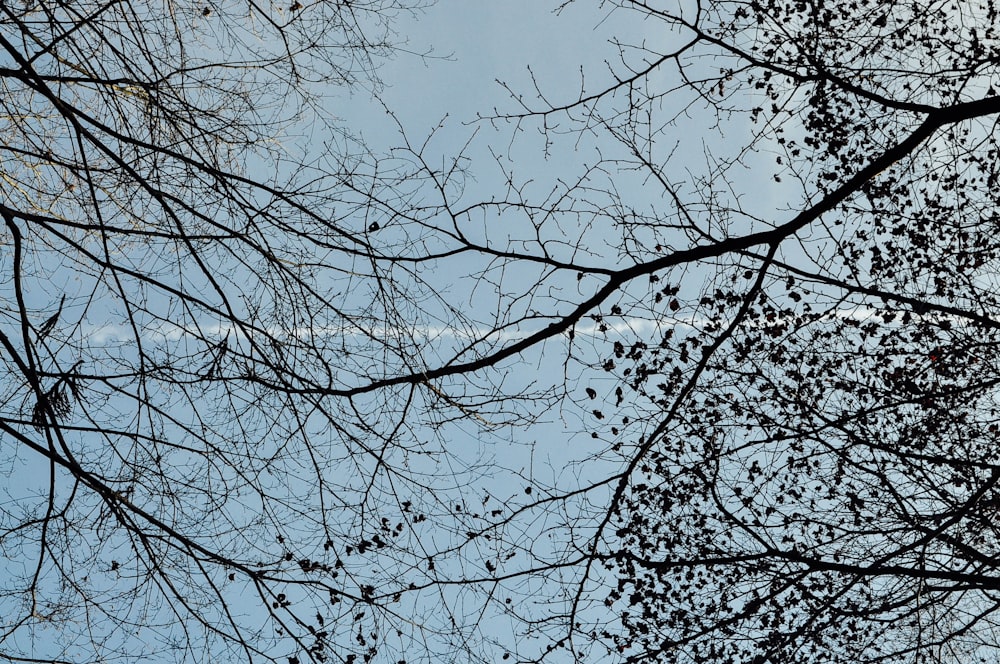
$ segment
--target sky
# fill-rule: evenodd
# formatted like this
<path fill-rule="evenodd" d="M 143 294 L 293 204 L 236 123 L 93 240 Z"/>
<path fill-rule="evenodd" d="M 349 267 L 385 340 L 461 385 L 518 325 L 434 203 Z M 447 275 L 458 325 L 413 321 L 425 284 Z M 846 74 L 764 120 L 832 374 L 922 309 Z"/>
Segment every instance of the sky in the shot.
<path fill-rule="evenodd" d="M 655 232 L 641 223 L 616 225 L 611 218 L 650 219 L 661 213 L 668 222 L 672 203 L 666 186 L 631 162 L 615 161 L 629 157 L 623 146 L 600 131 L 569 132 L 582 126 L 580 115 L 554 113 L 546 118 L 547 132 L 541 131 L 539 119 L 504 119 L 523 103 L 530 107 L 561 106 L 599 90 L 642 59 L 636 50 L 626 47 L 625 64 L 610 39 L 665 51 L 677 45 L 677 35 L 663 30 L 662 23 L 640 21 L 635 13 L 617 12 L 601 1 L 560 3 L 538 0 L 439 0 L 414 16 L 402 15 L 395 27 L 400 51 L 378 71 L 385 85 L 374 95 L 366 90 L 324 89 L 322 115 L 333 120 L 332 127 L 311 126 L 310 114 L 275 139 L 276 144 L 321 160 L 325 140 L 334 141 L 338 131 L 356 138 L 388 165 L 413 162 L 417 151 L 430 167 L 446 169 L 455 157 L 463 171 L 448 191 L 453 209 L 480 201 L 492 202 L 521 193 L 543 207 L 580 180 L 573 205 L 548 218 L 534 237 L 533 217 L 516 207 L 484 208 L 460 217 L 466 234 L 494 247 L 529 252 L 551 251 L 554 256 L 594 267 L 592 274 L 540 274 L 520 261 L 507 265 L 470 254 L 450 258 L 426 273 L 428 298 L 408 310 L 398 301 L 399 319 L 369 322 L 369 329 L 325 323 L 289 331 L 294 337 L 350 338 L 339 356 L 333 342 L 320 359 L 338 380 L 364 382 L 401 368 L 405 362 L 394 356 L 382 367 L 373 358 L 380 348 L 378 340 L 347 357 L 366 332 L 384 338 L 409 335 L 421 343 L 410 368 L 445 360 L 497 321 L 514 321 L 501 333 L 479 340 L 477 348 L 507 344 L 541 328 L 554 317 L 588 298 L 605 279 L 596 268 L 611 269 L 664 254 Z M 346 497 L 329 491 L 345 522 L 332 525 L 344 538 L 368 531 L 364 510 L 350 507 L 352 499 L 392 512 L 393 500 L 423 492 L 443 527 L 414 527 L 414 541 L 432 551 L 447 550 L 456 537 L 466 552 L 438 562 L 441 576 L 491 578 L 491 572 L 515 573 L 526 557 L 535 562 L 570 554 L 579 534 L 570 531 L 581 524 L 584 531 L 603 515 L 609 489 L 605 486 L 565 503 L 565 516 L 543 504 L 527 507 L 510 529 L 524 528 L 515 544 L 530 555 L 505 559 L 507 542 L 478 540 L 468 545 L 456 524 L 477 523 L 468 508 L 504 503 L 505 510 L 536 502 L 544 491 L 565 492 L 612 475 L 660 411 L 651 403 L 605 406 L 624 377 L 593 367 L 607 357 L 612 341 L 655 340 L 666 331 L 685 335 L 707 323 L 698 295 L 712 292 L 712 280 L 740 272 L 731 265 L 712 266 L 706 262 L 662 274 L 681 290 L 677 316 L 663 315 L 667 304 L 650 305 L 653 286 L 643 278 L 625 286 L 601 306 L 633 307 L 628 315 L 617 316 L 605 335 L 594 320 L 578 326 L 573 344 L 564 335 L 498 364 L 491 373 L 419 385 L 412 417 L 396 423 L 403 390 L 337 402 L 347 424 L 316 416 L 269 420 L 265 405 L 237 403 L 232 409 L 251 412 L 246 421 L 235 417 L 234 428 L 259 447 L 246 454 L 247 461 L 272 456 L 285 466 L 249 469 L 273 490 L 293 497 L 291 508 L 281 514 L 299 513 L 303 521 L 282 522 L 276 512 L 267 516 L 328 556 L 325 546 L 310 541 L 313 495 L 300 487 L 280 485 L 291 477 L 323 475 L 309 467 L 307 455 L 286 452 L 299 442 L 306 451 L 317 438 L 340 456 L 322 469 L 332 471 L 331 483 L 357 491 Z M 644 146 L 661 174 L 692 204 L 687 208 L 711 233 L 739 235 L 785 222 L 803 206 L 796 179 L 775 167 L 776 154 L 763 140 L 757 152 L 740 153 L 754 128 L 745 116 L 721 117 L 690 101 L 690 91 L 681 85 L 654 108 L 665 117 L 675 117 Z M 531 655 L 544 649 L 547 634 L 520 640 L 499 599 L 507 592 L 523 603 L 526 616 L 547 616 L 546 600 L 559 597 L 561 568 L 531 578 L 496 581 L 496 600 L 479 613 L 484 636 Z M 72 292 L 66 315 L 87 317 L 73 341 L 89 348 L 88 359 L 131 337 L 120 302 L 78 305 Z M 205 338 L 226 339 L 233 331 L 212 321 L 195 321 L 206 334 L 200 339 L 172 322 L 170 302 L 154 301 L 144 303 L 151 322 L 144 339 L 161 351 L 204 353 Z M 10 499 L 3 507 L 12 512 L 31 501 L 45 505 L 48 470 L 39 457 L 21 452 L 5 459 Z M 407 594 L 408 620 L 446 623 L 437 610 L 444 605 L 472 621 L 484 595 L 432 584 L 431 592 Z M 357 281 L 346 277 L 354 266 L 331 265 L 328 287 L 348 310 L 366 312 L 365 270 Z M 372 572 L 356 556 L 347 566 L 362 579 L 380 574 L 385 583 L 434 576 L 402 555 L 399 560 L 375 559 L 388 567 Z M 197 476 L 233 481 L 232 467 L 214 463 L 211 446 L 185 454 L 172 470 Z M 352 219 L 350 210 L 330 224 L 377 234 L 386 243 L 408 241 L 407 231 L 393 228 L 393 218 Z M 408 479 L 428 477 L 426 487 L 412 480 L 397 495 L 389 473 L 379 474 L 384 458 L 357 453 L 367 445 L 384 433 L 386 448 Z M 537 388 L 543 397 L 518 403 L 453 406 L 466 388 L 476 396 L 500 382 L 506 394 L 523 395 Z M 57 274 L 48 288 L 34 291 L 28 305 L 40 322 L 56 308 L 59 292 L 72 280 Z M 821 233 L 820 246 L 787 242 L 781 258 L 808 266 L 811 256 L 829 250 L 829 238 Z M 171 256 L 155 256 L 142 266 L 157 270 L 197 291 L 197 276 L 174 275 Z M 248 175 L 266 182 L 282 168 L 261 158 L 250 162 Z M 845 303 L 829 313 L 830 318 L 869 319 L 877 312 Z M 585 620 L 612 622 L 613 616 L 598 599 L 602 589 L 595 589 Z M 710 57 L 690 62 L 688 72 L 716 76 L 724 63 Z M 658 75 L 637 85 L 660 91 L 673 86 L 669 64 Z M 230 396 L 224 386 L 205 390 L 205 413 Z M 433 188 L 402 187 L 415 204 L 433 201 Z M 184 394 L 171 402 L 170 395 L 154 395 L 178 410 L 170 413 L 187 425 Z M 262 609 L 251 602 L 238 607 L 247 621 L 266 623 Z M 248 499 L 245 508 L 228 506 L 227 516 L 252 522 L 256 514 Z M 250 584 L 243 578 L 226 588 L 227 596 L 238 600 Z M 506 426 L 504 416 L 537 416 L 531 426 Z M 30 575 L 31 555 L 2 562 Z M 225 273 L 226 288 L 239 289 L 242 278 L 254 275 Z M 211 423 L 195 422 L 206 431 L 197 443 L 229 433 L 212 431 Z M 671 241 L 685 246 L 695 240 L 673 227 Z M 708 92 L 716 106 L 726 104 L 721 85 Z M 211 12 L 194 11 L 190 21 L 208 25 Z M 187 365 L 197 368 L 213 364 L 196 355 Z M 264 305 L 280 301 L 282 293 L 261 295 Z M 274 552 L 278 545 L 269 541 L 252 551 Z M 634 416 L 626 429 L 623 415 L 650 413 L 646 419 Z M 447 225 L 446 214 L 422 220 Z M 752 106 L 757 100 L 742 97 L 733 105 Z M 40 282 L 47 278 L 46 265 L 37 265 Z M 418 320 L 406 317 L 411 310 L 428 314 Z M 80 286 L 80 301 L 87 301 L 87 284 Z M 290 422 L 302 426 L 291 433 L 282 426 Z M 95 553 L 94 570 L 107 563 Z M 242 534 L 236 526 L 229 535 L 237 541 Z M 743 213 L 725 214 L 738 203 Z M 727 165 L 716 160 L 727 157 L 739 160 Z M 132 413 L 123 408 L 122 420 L 128 421 Z M 269 532 L 270 522 L 253 533 Z M 128 346 L 117 350 L 128 360 Z M 339 425 L 355 436 L 340 435 Z M 117 404 L 109 396 L 108 412 Z M 82 315 L 72 307 L 90 308 Z M 579 570 L 568 566 L 569 578 Z M 785 136 L 796 139 L 794 127 Z M 813 293 L 822 308 L 822 294 Z M 224 403 L 218 410 L 231 414 Z"/>
<path fill-rule="evenodd" d="M 666 47 L 673 36 L 658 33 L 659 24 L 634 23 L 634 15 L 595 8 L 596 3 L 571 3 L 555 15 L 557 3 L 534 0 L 439 0 L 416 17 L 404 17 L 396 26 L 403 50 L 379 70 L 385 86 L 377 99 L 363 91 L 329 93 L 327 113 L 375 152 L 390 151 L 404 140 L 418 146 L 434 132 L 424 157 L 443 162 L 463 150 L 471 167 L 462 200 L 488 199 L 504 189 L 500 165 L 531 184 L 535 193 L 562 186 L 599 158 L 613 154 L 617 147 L 592 137 L 548 143 L 534 122 L 489 121 L 490 116 L 519 110 L 511 94 L 521 94 L 532 107 L 539 103 L 533 87 L 536 82 L 550 103 L 558 105 L 593 91 L 620 69 L 617 48 L 607 42 L 610 36 L 635 45 L 649 41 Z M 608 445 L 587 435 L 588 422 L 575 409 L 546 411 L 531 429 L 481 429 L 478 424 L 458 423 L 447 429 L 455 459 L 467 463 L 494 461 L 501 470 L 469 491 L 470 500 L 484 490 L 498 497 L 523 497 L 532 476 L 545 484 L 565 488 L 607 475 L 608 467 L 592 463 L 592 457 Z M 579 364 L 566 368 L 561 344 L 547 345 L 505 365 L 507 390 L 519 384 L 557 384 L 569 373 L 568 392 L 581 400 L 585 386 L 574 381 L 581 365 L 596 359 L 584 338 Z M 665 149 L 662 159 L 671 161 L 670 176 L 686 181 L 690 169 L 704 167 L 705 150 L 725 150 L 728 137 L 714 138 L 719 143 L 703 143 L 711 117 L 684 117 L 687 133 Z M 615 178 L 623 198 L 654 208 L 662 203 L 662 194 L 653 183 L 623 173 Z M 450 302 L 476 318 L 476 294 L 483 285 L 440 274 L 448 282 Z M 46 476 L 44 465 L 25 458 L 7 489 L 12 493 L 45 488 L 35 481 Z M 589 259 L 598 264 L 626 260 L 611 251 L 618 240 L 607 228 L 597 227 L 588 244 L 599 246 L 604 232 L 609 255 L 596 254 Z M 524 224 L 511 216 L 488 220 L 490 233 L 514 235 L 525 232 Z M 760 183 L 753 205 L 773 211 L 782 189 Z M 504 275 L 499 290 L 528 289 L 533 283 L 532 274 Z M 92 320 L 87 332 L 95 343 L 114 342 L 115 330 Z M 315 133 L 305 131 L 287 136 L 287 144 L 311 151 Z M 552 291 L 565 293 L 544 304 L 580 298 L 569 285 L 554 281 Z M 542 537 L 548 523 L 541 517 L 524 532 Z M 742 185 L 753 189 L 755 174 L 747 168 Z M 496 638 L 509 640 L 502 622 L 495 623 Z M 625 327 L 656 326 L 648 320 L 627 322 Z M 52 306 L 52 302 L 32 302 L 39 310 Z M 165 330 L 165 336 L 177 340 L 177 330 Z M 491 312 L 484 309 L 480 317 L 488 321 Z M 594 330 L 580 327 L 581 338 Z M 544 545 L 537 545 L 536 554 L 544 556 Z M 494 301 L 499 293 L 489 293 L 486 302 Z M 544 349 L 554 347 L 557 352 L 548 356 Z M 532 331 L 522 326 L 514 335 Z"/>

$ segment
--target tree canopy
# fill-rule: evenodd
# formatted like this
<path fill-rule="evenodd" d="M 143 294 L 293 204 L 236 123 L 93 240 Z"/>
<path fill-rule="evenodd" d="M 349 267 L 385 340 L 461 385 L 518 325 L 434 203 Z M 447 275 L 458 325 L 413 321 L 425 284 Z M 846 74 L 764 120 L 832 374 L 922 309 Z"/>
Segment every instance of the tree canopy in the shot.
<path fill-rule="evenodd" d="M 344 88 L 379 98 L 378 63 L 397 52 L 399 20 L 422 7 L 399 0 L 263 5 L 216 3 L 24 3 L 0 7 L 2 161 L 0 465 L 7 478 L 0 507 L 0 657 L 13 661 L 544 662 L 993 662 L 1000 651 L 1000 401 L 997 397 L 1000 286 L 998 6 L 991 0 L 910 3 L 861 0 L 568 1 L 551 9 L 631 26 L 612 43 L 618 59 L 580 73 L 577 94 L 507 83 L 509 104 L 476 117 L 468 144 L 444 158 L 408 127 L 391 150 L 369 146 L 329 108 Z"/>

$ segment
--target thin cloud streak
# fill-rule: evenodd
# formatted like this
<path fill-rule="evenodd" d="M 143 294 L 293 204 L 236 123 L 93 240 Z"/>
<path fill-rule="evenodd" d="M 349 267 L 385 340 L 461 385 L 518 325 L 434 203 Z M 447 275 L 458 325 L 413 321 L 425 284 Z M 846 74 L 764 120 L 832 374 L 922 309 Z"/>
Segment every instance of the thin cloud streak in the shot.
<path fill-rule="evenodd" d="M 445 326 L 419 326 L 408 328 L 387 326 L 366 328 L 356 325 L 339 325 L 287 330 L 277 327 L 264 328 L 264 332 L 271 338 L 337 338 L 352 337 L 387 340 L 400 339 L 413 339 L 427 342 L 446 339 L 468 342 L 479 341 L 517 341 L 537 332 L 540 328 L 527 330 L 463 329 Z M 643 318 L 624 318 L 620 320 L 576 325 L 572 330 L 575 337 L 599 337 L 639 333 L 643 334 L 663 332 L 678 327 L 700 330 L 727 324 L 726 320 L 691 316 L 687 317 L 668 317 L 658 320 Z M 759 319 L 743 321 L 742 326 L 750 328 L 770 326 L 777 322 L 812 323 L 828 320 L 876 321 L 884 325 L 892 325 L 892 321 L 886 321 L 886 314 L 900 315 L 909 312 L 913 319 L 937 323 L 946 322 L 959 325 L 966 321 L 962 316 L 946 314 L 917 314 L 908 310 L 891 310 L 857 307 L 829 312 L 816 316 L 792 315 L 769 320 Z M 176 342 L 183 338 L 204 339 L 247 338 L 247 334 L 236 326 L 208 325 L 191 328 L 165 324 L 157 328 L 147 328 L 140 335 L 143 342 Z M 130 342 L 134 340 L 133 330 L 122 325 L 85 325 L 81 326 L 83 336 L 98 345 Z"/>

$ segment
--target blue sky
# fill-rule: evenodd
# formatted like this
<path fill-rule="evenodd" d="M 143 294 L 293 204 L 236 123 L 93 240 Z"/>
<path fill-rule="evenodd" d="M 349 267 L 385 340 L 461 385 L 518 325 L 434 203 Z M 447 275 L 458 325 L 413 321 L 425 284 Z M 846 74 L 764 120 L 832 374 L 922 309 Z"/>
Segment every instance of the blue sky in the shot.
<path fill-rule="evenodd" d="M 511 172 L 532 199 L 545 201 L 552 191 L 562 191 L 599 160 L 620 156 L 621 146 L 597 134 L 561 135 L 570 121 L 559 113 L 551 117 L 550 135 L 541 134 L 537 120 L 489 122 L 488 116 L 519 111 L 510 90 L 536 106 L 535 82 L 554 106 L 602 88 L 622 66 L 608 38 L 667 49 L 675 35 L 662 33 L 662 24 L 637 22 L 635 14 L 598 9 L 591 3 L 571 3 L 557 16 L 554 3 L 525 0 L 489 3 L 484 0 L 440 0 L 415 18 L 405 17 L 396 27 L 405 49 L 379 71 L 386 85 L 378 101 L 364 92 L 331 91 L 324 112 L 340 122 L 335 126 L 361 138 L 373 152 L 390 154 L 405 140 L 419 146 L 442 123 L 423 155 L 433 166 L 443 164 L 464 149 L 468 173 L 456 203 L 506 196 L 502 169 Z M 429 473 L 441 493 L 441 504 L 454 499 L 473 505 L 488 496 L 509 507 L 534 502 L 542 485 L 567 491 L 609 474 L 621 458 L 606 452 L 608 443 L 589 437 L 590 413 L 572 405 L 585 399 L 584 388 L 597 387 L 603 400 L 617 383 L 610 375 L 585 384 L 578 379 L 585 366 L 607 352 L 606 341 L 589 326 L 580 328 L 573 358 L 567 360 L 565 339 L 559 338 L 502 364 L 490 378 L 514 394 L 554 387 L 555 408 L 547 409 L 548 401 L 527 402 L 516 414 L 537 414 L 534 427 L 485 426 L 476 417 L 425 426 L 409 422 L 403 428 L 408 441 L 435 439 L 425 456 L 401 451 L 398 459 L 415 475 Z M 447 327 L 461 316 L 449 317 L 444 305 L 452 305 L 469 320 L 465 333 L 509 314 L 526 318 L 497 343 L 538 328 L 528 315 L 534 306 L 547 315 L 562 310 L 590 294 L 598 278 L 553 275 L 533 298 L 511 299 L 511 295 L 531 291 L 537 275 L 529 269 L 509 273 L 470 261 L 456 260 L 428 277 L 444 300 L 435 328 L 443 352 L 465 341 Z M 694 108 L 676 110 L 681 128 L 650 150 L 680 187 L 692 192 L 710 154 L 738 151 L 749 125 L 738 120 L 728 127 L 729 136 L 707 131 L 715 118 Z M 592 206 L 574 210 L 544 229 L 544 240 L 569 257 L 583 234 L 590 253 L 579 260 L 604 268 L 634 259 L 617 252 L 622 232 L 600 214 L 611 199 L 596 188 Z M 528 510 L 521 523 L 523 544 L 540 560 L 562 554 L 569 535 L 564 523 L 542 505 Z M 621 199 L 633 207 L 654 210 L 665 204 L 663 190 L 646 176 L 610 167 L 595 176 L 595 188 L 613 183 Z M 469 218 L 470 233 L 537 252 L 542 243 L 529 243 L 532 229 L 523 215 L 507 212 Z M 754 192 L 745 202 L 749 210 L 773 213 L 781 192 L 765 169 L 755 173 L 750 159 L 731 173 L 741 190 Z M 545 615 L 547 598 L 557 596 L 556 571 L 547 582 L 542 575 L 497 588 L 518 598 L 528 615 Z M 508 617 L 493 604 L 485 609 L 484 635 L 531 654 L 544 648 L 546 634 L 516 643 Z M 481 599 L 458 590 L 444 598 L 419 595 L 410 608 L 414 617 L 443 621 L 435 602 L 447 603 L 455 612 L 478 610 Z M 20 473 L 7 487 L 12 493 L 37 487 L 44 498 L 45 469 L 27 462 L 10 464 Z M 327 135 L 320 129 L 300 126 L 283 138 L 289 147 L 316 154 Z M 584 524 L 600 513 L 607 488 L 568 504 L 584 515 Z M 485 574 L 481 559 L 453 559 L 441 563 L 444 569 L 473 576 Z M 115 338 L 101 323 L 102 311 L 94 307 L 86 334 L 99 345 Z M 388 429 L 393 417 L 361 398 L 354 405 Z M 662 321 L 623 320 L 621 331 L 658 329 Z M 446 548 L 453 533 L 430 531 L 424 544 Z M 597 603 L 583 616 L 594 621 L 612 620 Z M 651 237 L 636 237 L 638 256 L 654 251 Z M 703 287 L 703 274 L 684 274 L 692 293 Z M 623 291 L 621 301 L 644 297 L 643 285 Z M 483 559 L 501 559 L 506 553 L 483 544 Z M 472 486 L 460 482 L 485 467 L 487 474 Z M 501 572 L 515 572 L 524 556 L 501 566 Z M 482 411 L 482 419 L 491 424 L 505 414 Z M 42 311 L 51 310 L 50 296 L 31 305 Z M 183 334 L 164 340 L 184 351 Z M 360 486 L 347 468 L 345 485 Z M 268 179 L 267 165 L 258 163 L 260 179 Z M 242 607 L 251 622 L 259 609 Z M 487 277 L 478 280 L 464 275 L 478 270 Z M 460 380 L 444 386 L 461 393 Z M 240 588 L 229 588 L 232 597 L 239 597 Z M 667 74 L 652 84 L 668 84 Z M 415 336 L 430 334 L 426 324 Z M 629 437 L 644 426 L 633 424 Z M 204 322 L 212 335 L 214 321 Z"/>

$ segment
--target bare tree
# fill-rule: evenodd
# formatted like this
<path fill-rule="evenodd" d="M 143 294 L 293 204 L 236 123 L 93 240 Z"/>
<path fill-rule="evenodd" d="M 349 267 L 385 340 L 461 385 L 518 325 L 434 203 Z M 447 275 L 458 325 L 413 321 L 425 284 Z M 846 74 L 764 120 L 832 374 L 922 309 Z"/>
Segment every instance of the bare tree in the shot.
<path fill-rule="evenodd" d="M 387 22 L 403 5 L 376 1 L 286 7 L 63 5 L 0 8 L 3 94 L 3 393 L 4 470 L 10 478 L 3 503 L 0 656 L 17 661 L 612 661 L 715 662 L 992 661 L 997 656 L 998 587 L 997 324 L 997 10 L 993 3 L 757 2 L 596 2 L 641 27 L 602 76 L 589 71 L 575 99 L 511 88 L 514 110 L 482 121 L 512 132 L 490 164 L 472 163 L 482 185 L 464 179 L 475 146 L 439 165 L 429 139 L 378 156 L 337 128 L 321 102 L 338 85 L 374 85 L 375 63 L 390 51 Z M 584 157 L 545 180 L 514 168 L 527 155 L 567 152 Z M 547 417 L 579 431 L 555 445 Z M 323 154 L 298 147 L 307 133 Z M 481 436 L 497 451 L 464 444 Z"/>
<path fill-rule="evenodd" d="M 0 10 L 3 160 L 2 418 L 5 484 L 0 536 L 5 560 L 0 578 L 0 658 L 22 661 L 223 661 L 298 658 L 354 660 L 371 652 L 377 623 L 360 617 L 375 592 L 368 576 L 340 560 L 352 550 L 383 547 L 401 532 L 374 508 L 392 496 L 378 481 L 400 488 L 413 478 L 380 477 L 378 469 L 409 453 L 399 431 L 418 398 L 401 390 L 375 400 L 328 401 L 326 391 L 353 388 L 409 366 L 415 354 L 405 338 L 426 291 L 405 263 L 390 269 L 371 234 L 400 218 L 419 226 L 419 213 L 406 201 L 410 174 L 402 163 L 383 163 L 355 141 L 323 109 L 342 86 L 377 90 L 376 64 L 393 52 L 391 22 L 397 13 L 419 10 L 419 3 L 364 1 L 248 6 L 229 3 L 6 3 Z M 429 620 L 398 639 L 424 638 L 438 626 Z M 419 231 L 407 231 L 382 244 L 419 241 Z"/>

